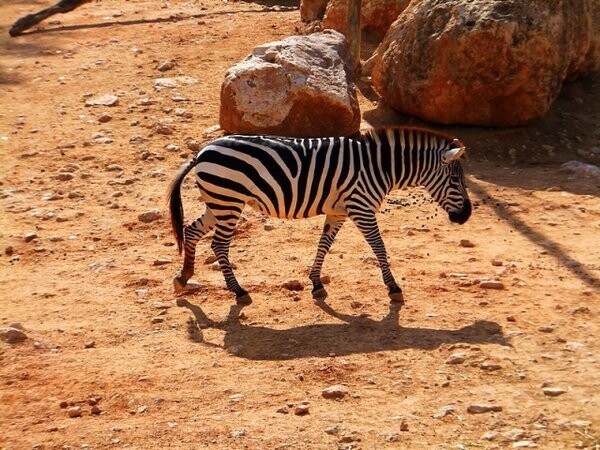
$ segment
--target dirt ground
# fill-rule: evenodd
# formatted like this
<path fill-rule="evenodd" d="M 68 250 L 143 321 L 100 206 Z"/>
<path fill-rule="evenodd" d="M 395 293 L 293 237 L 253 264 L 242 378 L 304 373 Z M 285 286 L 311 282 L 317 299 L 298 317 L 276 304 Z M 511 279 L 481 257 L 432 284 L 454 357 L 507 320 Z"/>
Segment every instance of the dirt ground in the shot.
<path fill-rule="evenodd" d="M 191 154 L 189 139 L 202 143 L 217 135 L 220 85 L 226 70 L 259 44 L 297 33 L 301 27 L 297 5 L 265 2 L 126 0 L 95 2 L 47 22 L 29 34 L 10 40 L 6 29 L 19 17 L 53 2 L 42 0 L 0 2 L 0 133 L 1 163 L 0 327 L 21 323 L 28 338 L 19 344 L 0 343 L 0 446 L 5 449 L 49 448 L 218 449 L 359 449 L 600 448 L 600 389 L 598 300 L 600 272 L 600 180 L 561 172 L 560 164 L 571 159 L 593 162 L 600 140 L 600 77 L 594 75 L 567 85 L 549 115 L 528 127 L 499 130 L 463 127 L 445 128 L 468 144 L 470 159 L 465 165 L 475 211 L 465 226 L 454 225 L 418 192 L 396 192 L 379 218 L 396 277 L 402 280 L 406 303 L 402 308 L 390 304 L 371 251 L 352 224 L 344 226 L 323 268 L 331 280 L 327 302 L 313 302 L 307 277 L 323 218 L 289 222 L 266 219 L 249 209 L 231 250 L 239 280 L 253 294 L 253 305 L 237 308 L 218 271 L 212 270 L 208 238 L 198 246 L 196 277 L 203 288 L 176 302 L 171 279 L 181 263 L 170 230 L 164 194 L 176 170 Z M 384 108 L 363 82 L 360 101 L 366 126 L 410 121 Z M 190 181 L 183 193 L 187 219 L 197 216 L 203 208 Z M 85 102 L 105 93 L 119 97 L 116 106 L 86 106 Z M 155 89 L 156 78 L 194 77 L 174 88 Z M 334 384 L 348 388 L 342 399 L 325 399 L 321 392 Z M 306 289 L 295 293 L 280 287 L 288 279 L 301 280 Z M 160 209 L 158 221 L 140 222 L 138 214 Z M 484 289 L 481 280 L 499 280 L 505 289 Z M 175 63 L 168 71 L 157 70 L 165 59 Z"/>

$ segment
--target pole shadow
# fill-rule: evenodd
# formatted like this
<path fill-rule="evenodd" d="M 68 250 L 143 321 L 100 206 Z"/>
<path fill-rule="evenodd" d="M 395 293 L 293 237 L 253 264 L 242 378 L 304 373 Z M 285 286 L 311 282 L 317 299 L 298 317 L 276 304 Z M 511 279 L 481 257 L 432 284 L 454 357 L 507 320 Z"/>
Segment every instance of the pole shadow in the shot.
<path fill-rule="evenodd" d="M 311 357 L 327 357 L 333 354 L 337 356 L 395 350 L 412 349 L 433 350 L 444 344 L 454 343 L 510 345 L 499 324 L 489 321 L 476 321 L 472 324 L 458 329 L 414 328 L 399 326 L 399 314 L 402 306 L 391 302 L 388 314 L 380 320 L 374 320 L 364 315 L 354 316 L 337 312 L 323 301 L 317 301 L 316 305 L 329 315 L 344 323 L 311 324 L 285 329 L 273 329 L 268 327 L 244 324 L 240 322 L 240 316 L 243 306 L 237 304 L 232 306 L 225 320 L 217 322 L 210 319 L 199 306 L 195 305 L 184 299 L 178 299 L 178 305 L 189 309 L 193 314 L 196 322 L 193 327 L 187 327 L 193 341 L 213 346 L 221 346 L 205 342 L 202 337 L 202 330 L 210 328 L 225 331 L 223 348 L 236 356 L 251 360 L 288 360 Z"/>

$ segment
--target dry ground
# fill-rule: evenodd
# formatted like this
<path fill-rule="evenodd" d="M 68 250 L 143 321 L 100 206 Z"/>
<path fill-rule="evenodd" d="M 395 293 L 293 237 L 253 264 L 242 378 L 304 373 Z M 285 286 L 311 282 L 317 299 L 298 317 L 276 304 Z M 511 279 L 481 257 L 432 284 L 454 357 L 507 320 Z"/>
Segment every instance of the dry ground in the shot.
<path fill-rule="evenodd" d="M 453 225 L 429 203 L 413 202 L 407 191 L 395 194 L 379 218 L 395 272 L 402 281 L 407 302 L 401 309 L 390 305 L 372 255 L 353 225 L 344 226 L 323 269 L 332 278 L 326 304 L 312 301 L 306 277 L 323 219 L 289 222 L 267 220 L 249 210 L 231 253 L 240 279 L 253 295 L 254 303 L 239 311 L 218 273 L 202 262 L 210 255 L 208 239 L 199 245 L 197 278 L 204 288 L 176 304 L 171 281 L 181 262 L 170 235 L 164 192 L 177 167 L 191 154 L 185 139 L 208 140 L 218 121 L 219 89 L 225 70 L 246 55 L 253 46 L 296 33 L 298 10 L 266 2 L 113 0 L 89 4 L 30 34 L 9 41 L 5 30 L 17 18 L 52 2 L 14 1 L 0 3 L 0 105 L 1 186 L 0 327 L 20 321 L 29 339 L 15 346 L 0 342 L 0 442 L 2 448 L 266 449 L 391 448 L 598 448 L 600 432 L 598 286 L 600 275 L 600 208 L 598 180 L 573 177 L 560 171 L 560 163 L 583 155 L 599 143 L 600 100 L 598 76 L 571 83 L 547 117 L 527 128 L 504 130 L 451 128 L 468 144 L 471 158 L 466 164 L 472 196 L 477 205 L 471 220 L 462 227 Z M 361 104 L 366 122 L 376 124 L 407 121 L 378 105 L 371 92 L 363 85 Z M 193 76 L 197 83 L 156 91 L 155 78 Z M 118 106 L 85 107 L 85 100 L 102 93 L 119 96 Z M 186 217 L 197 215 L 202 209 L 190 182 L 185 193 Z M 322 398 L 323 388 L 343 383 L 350 392 L 341 401 Z M 287 279 L 302 279 L 307 289 L 295 294 L 279 287 Z M 159 208 L 163 217 L 149 224 L 138 221 L 139 213 Z M 505 290 L 485 290 L 477 282 L 485 278 L 501 280 Z M 473 404 L 495 405 L 500 411 L 475 414 L 466 411 Z M 163 60 L 175 61 L 175 67 L 163 73 L 156 68 Z M 68 409 L 80 405 L 83 416 L 70 419 Z M 548 387 L 565 390 L 554 398 L 543 393 Z M 307 415 L 294 414 L 301 402 L 308 402 Z M 465 362 L 448 365 L 450 356 Z M 459 245 L 466 238 L 474 247 Z"/>

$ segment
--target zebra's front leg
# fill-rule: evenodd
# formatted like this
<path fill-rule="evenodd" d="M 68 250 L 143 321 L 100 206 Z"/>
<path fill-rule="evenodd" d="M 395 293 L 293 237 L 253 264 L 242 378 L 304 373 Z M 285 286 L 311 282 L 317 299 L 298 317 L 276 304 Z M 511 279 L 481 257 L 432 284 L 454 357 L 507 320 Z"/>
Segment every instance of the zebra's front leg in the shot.
<path fill-rule="evenodd" d="M 338 232 L 342 226 L 346 218 L 345 216 L 328 216 L 326 218 L 322 233 L 318 244 L 317 253 L 310 272 L 309 277 L 313 285 L 312 293 L 313 299 L 323 299 L 327 297 L 327 293 L 321 282 L 321 271 L 324 259 L 330 248 Z"/>
<path fill-rule="evenodd" d="M 389 267 L 389 263 L 387 258 L 387 254 L 383 240 L 380 233 L 376 218 L 374 213 L 366 212 L 360 212 L 362 213 L 350 215 L 351 218 L 363 235 L 373 251 L 378 261 L 382 274 L 383 280 L 388 289 L 388 295 L 392 302 L 403 303 L 403 294 L 401 289 L 396 282 L 394 277 Z"/>
<path fill-rule="evenodd" d="M 182 269 L 175 277 L 173 281 L 175 292 L 179 293 L 183 291 L 188 281 L 194 275 L 195 257 L 196 246 L 200 238 L 213 229 L 216 222 L 215 217 L 211 210 L 207 209 L 203 215 L 190 224 L 185 227 L 184 232 L 184 261 Z"/>
<path fill-rule="evenodd" d="M 235 293 L 237 303 L 245 305 L 250 304 L 252 300 L 247 291 L 240 286 L 234 274 L 233 268 L 229 260 L 229 252 L 230 244 L 233 238 L 235 227 L 241 213 L 241 209 L 234 214 L 230 214 L 222 222 L 217 218 L 218 222 L 216 226 L 215 233 L 211 246 L 218 261 L 226 283 L 227 289 Z"/>

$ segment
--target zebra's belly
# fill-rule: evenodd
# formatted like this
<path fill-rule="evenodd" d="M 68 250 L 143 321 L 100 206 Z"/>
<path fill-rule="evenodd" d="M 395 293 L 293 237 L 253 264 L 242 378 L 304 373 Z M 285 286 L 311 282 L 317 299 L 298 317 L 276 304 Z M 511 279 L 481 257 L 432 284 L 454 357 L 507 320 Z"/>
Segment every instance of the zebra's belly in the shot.
<path fill-rule="evenodd" d="M 345 208 L 340 204 L 333 204 L 325 202 L 319 209 L 317 206 L 310 208 L 304 208 L 297 211 L 292 208 L 288 210 L 284 209 L 270 208 L 266 204 L 255 199 L 251 198 L 246 201 L 247 205 L 269 217 L 284 219 L 302 219 L 322 215 L 345 216 L 346 214 Z"/>

